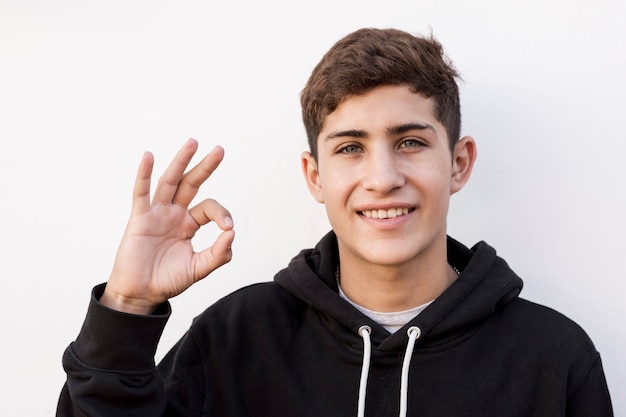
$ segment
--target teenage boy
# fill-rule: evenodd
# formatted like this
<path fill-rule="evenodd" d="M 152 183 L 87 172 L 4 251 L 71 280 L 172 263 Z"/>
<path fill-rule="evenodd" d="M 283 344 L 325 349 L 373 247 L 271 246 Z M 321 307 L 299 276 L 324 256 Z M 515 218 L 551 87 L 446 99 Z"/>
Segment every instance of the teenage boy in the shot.
<path fill-rule="evenodd" d="M 187 333 L 156 368 L 153 359 L 159 337 L 171 310 L 167 301 L 230 260 L 234 230 L 229 211 L 211 199 L 189 208 L 192 199 L 223 158 L 223 150 L 217 147 L 194 168 L 184 173 L 198 146 L 194 140 L 186 143 L 162 176 L 151 202 L 149 198 L 153 159 L 149 153 L 141 160 L 134 190 L 132 212 L 108 284 L 95 287 L 83 329 L 62 358 L 68 378 L 59 403 L 58 415 L 119 416 L 447 416 L 612 416 L 611 405 L 600 358 L 591 341 L 576 324 L 552 310 L 518 298 L 523 283 L 486 242 L 468 249 L 445 234 L 449 197 L 468 182 L 477 153 L 473 138 L 460 136 L 460 110 L 456 74 L 437 41 L 395 30 L 364 29 L 353 33 L 336 43 L 314 70 L 302 94 L 302 112 L 311 150 L 302 155 L 302 168 L 312 197 L 325 205 L 332 229 L 313 249 L 302 251 L 272 282 L 249 286 L 226 297 L 199 315 Z M 213 220 L 223 231 L 212 247 L 196 254 L 189 241 L 200 227 Z"/>

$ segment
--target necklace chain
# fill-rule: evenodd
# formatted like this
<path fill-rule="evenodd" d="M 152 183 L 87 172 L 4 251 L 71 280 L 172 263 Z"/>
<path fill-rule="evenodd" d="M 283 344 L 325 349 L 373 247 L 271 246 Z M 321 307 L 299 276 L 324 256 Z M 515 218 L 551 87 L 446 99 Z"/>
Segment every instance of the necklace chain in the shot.
<path fill-rule="evenodd" d="M 340 280 L 340 269 L 339 265 L 338 265 L 335 272 L 335 277 L 338 283 Z M 450 264 L 450 266 L 459 277 L 461 273 L 459 269 L 455 266 Z"/>

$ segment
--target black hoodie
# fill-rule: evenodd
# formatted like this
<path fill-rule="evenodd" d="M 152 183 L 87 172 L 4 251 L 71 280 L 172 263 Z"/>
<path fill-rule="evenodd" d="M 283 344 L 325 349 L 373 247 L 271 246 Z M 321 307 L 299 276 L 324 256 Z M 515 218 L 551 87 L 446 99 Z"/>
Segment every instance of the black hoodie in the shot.
<path fill-rule="evenodd" d="M 169 304 L 164 304 L 151 316 L 133 316 L 108 309 L 97 302 L 104 286 L 96 287 L 83 328 L 76 341 L 67 348 L 63 361 L 68 378 L 59 402 L 57 416 L 224 416 L 341 417 L 356 416 L 359 399 L 364 404 L 366 416 L 396 417 L 400 412 L 401 375 L 406 350 L 411 351 L 407 329 L 417 327 L 414 349 L 407 359 L 406 415 L 423 417 L 492 416 L 496 417 L 531 416 L 608 417 L 613 415 L 600 357 L 589 338 L 579 326 L 555 311 L 519 298 L 522 282 L 490 246 L 482 242 L 470 249 L 448 238 L 448 261 L 463 272 L 456 281 L 436 300 L 402 329 L 392 334 L 340 298 L 334 273 L 338 263 L 336 236 L 331 232 L 313 249 L 303 251 L 270 283 L 256 284 L 237 291 L 208 308 L 156 368 L 153 358 L 160 335 L 169 315 Z M 369 339 L 358 334 L 363 325 L 370 327 Z M 369 362 L 369 375 L 360 383 L 361 375 Z M 371 359 L 363 352 L 371 345 Z"/>

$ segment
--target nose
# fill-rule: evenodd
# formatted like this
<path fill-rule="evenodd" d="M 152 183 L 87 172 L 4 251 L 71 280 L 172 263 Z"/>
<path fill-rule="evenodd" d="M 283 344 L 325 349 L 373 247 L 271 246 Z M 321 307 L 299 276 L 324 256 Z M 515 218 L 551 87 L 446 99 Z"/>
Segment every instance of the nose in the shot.
<path fill-rule="evenodd" d="M 405 177 L 401 169 L 401 164 L 394 156 L 393 151 L 387 150 L 377 150 L 379 151 L 369 153 L 367 160 L 363 167 L 365 171 L 363 176 L 362 185 L 365 189 L 379 193 L 386 194 L 394 190 L 403 186 L 405 182 Z"/>

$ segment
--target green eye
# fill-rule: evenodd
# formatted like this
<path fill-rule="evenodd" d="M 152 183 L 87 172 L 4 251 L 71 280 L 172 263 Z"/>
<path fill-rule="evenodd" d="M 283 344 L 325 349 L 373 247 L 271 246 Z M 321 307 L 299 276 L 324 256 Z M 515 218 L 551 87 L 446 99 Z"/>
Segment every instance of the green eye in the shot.
<path fill-rule="evenodd" d="M 349 145 L 344 147 L 339 151 L 342 153 L 350 154 L 359 152 L 360 151 L 360 147 L 356 145 Z"/>
<path fill-rule="evenodd" d="M 422 143 L 415 139 L 405 139 L 400 145 L 401 148 L 413 148 L 423 146 L 423 144 Z"/>

